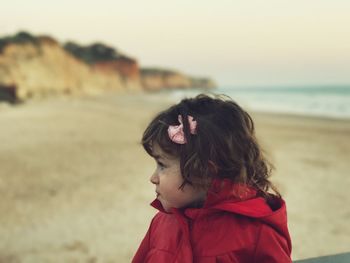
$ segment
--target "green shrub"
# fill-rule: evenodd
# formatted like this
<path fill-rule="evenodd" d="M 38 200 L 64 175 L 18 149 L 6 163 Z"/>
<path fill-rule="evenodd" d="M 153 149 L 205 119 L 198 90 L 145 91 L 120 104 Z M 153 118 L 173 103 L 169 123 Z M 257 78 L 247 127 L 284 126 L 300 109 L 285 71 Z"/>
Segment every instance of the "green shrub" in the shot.
<path fill-rule="evenodd" d="M 76 57 L 84 61 L 89 64 L 93 64 L 97 62 L 104 61 L 108 61 L 116 59 L 120 57 L 121 55 L 117 53 L 117 51 L 113 48 L 108 46 L 101 43 L 95 43 L 91 45 L 87 46 L 81 46 L 73 42 L 67 42 L 64 46 L 65 49 Z"/>
<path fill-rule="evenodd" d="M 21 31 L 16 34 L 12 36 L 8 36 L 1 38 L 0 39 L 0 53 L 1 53 L 5 46 L 12 43 L 19 44 L 31 43 L 35 45 L 38 45 L 39 43 L 38 39 L 30 34 L 30 33 L 23 31 Z"/>

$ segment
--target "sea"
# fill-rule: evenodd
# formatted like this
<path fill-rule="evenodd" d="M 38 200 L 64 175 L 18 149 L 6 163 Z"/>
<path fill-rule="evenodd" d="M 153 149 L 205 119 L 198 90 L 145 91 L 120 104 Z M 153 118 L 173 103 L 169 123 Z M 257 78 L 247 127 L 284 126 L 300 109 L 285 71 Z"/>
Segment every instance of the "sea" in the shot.
<path fill-rule="evenodd" d="M 220 87 L 205 93 L 223 94 L 230 97 L 245 109 L 249 111 L 272 113 L 279 113 L 297 115 L 312 116 L 341 119 L 350 119 L 350 86 L 322 86 L 302 87 L 258 87 L 254 88 L 250 87 L 243 88 L 231 87 Z M 203 92 L 204 90 L 192 89 L 190 90 L 176 90 L 170 91 L 171 98 L 177 101 L 185 97 L 191 97 Z"/>

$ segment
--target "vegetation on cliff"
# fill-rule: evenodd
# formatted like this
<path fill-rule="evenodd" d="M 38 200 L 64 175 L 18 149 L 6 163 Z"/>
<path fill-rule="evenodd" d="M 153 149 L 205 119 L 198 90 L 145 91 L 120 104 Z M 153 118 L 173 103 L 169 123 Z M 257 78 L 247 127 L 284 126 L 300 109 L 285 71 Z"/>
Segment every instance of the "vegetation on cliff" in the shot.
<path fill-rule="evenodd" d="M 9 44 L 21 44 L 30 43 L 36 46 L 40 45 L 39 44 L 39 39 L 29 33 L 24 31 L 21 31 L 16 34 L 12 36 L 8 36 L 1 38 L 0 39 L 0 52 L 1 54 L 3 50 L 5 46 L 6 46 Z"/>
<path fill-rule="evenodd" d="M 94 43 L 90 45 L 84 46 L 78 44 L 74 42 L 68 42 L 63 45 L 64 49 L 77 58 L 89 64 L 93 64 L 97 62 L 106 61 L 111 61 L 117 59 L 127 59 L 127 56 L 120 53 L 114 48 L 102 43 Z M 38 47 L 40 46 L 40 40 L 44 40 L 43 39 L 58 43 L 57 41 L 52 38 L 48 36 L 35 36 L 25 31 L 21 31 L 16 34 L 11 36 L 7 36 L 0 38 L 0 54 L 5 47 L 10 44 L 32 44 Z"/>
<path fill-rule="evenodd" d="M 72 42 L 68 42 L 64 45 L 64 49 L 79 59 L 80 59 L 89 64 L 92 64 L 103 61 L 110 61 L 124 57 L 123 55 L 119 53 L 113 48 L 104 44 L 100 43 L 96 43 L 86 46 L 82 46 L 76 43 Z"/>

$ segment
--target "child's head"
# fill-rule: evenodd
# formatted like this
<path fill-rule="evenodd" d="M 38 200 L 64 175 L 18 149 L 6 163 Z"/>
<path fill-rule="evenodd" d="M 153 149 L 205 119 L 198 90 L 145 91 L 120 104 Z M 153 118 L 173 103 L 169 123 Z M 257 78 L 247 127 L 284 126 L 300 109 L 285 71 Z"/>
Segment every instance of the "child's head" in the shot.
<path fill-rule="evenodd" d="M 179 161 L 179 168 L 181 176 L 181 180 L 178 187 L 182 189 L 187 185 L 197 189 L 207 189 L 213 178 L 229 179 L 234 182 L 247 184 L 257 189 L 260 196 L 267 196 L 267 192 L 270 188 L 274 189 L 268 179 L 270 172 L 269 165 L 264 158 L 255 136 L 253 121 L 247 112 L 229 98 L 216 96 L 209 96 L 201 94 L 194 98 L 186 99 L 164 111 L 160 112 L 150 123 L 143 134 L 142 143 L 145 149 L 152 157 L 156 157 L 156 151 L 160 151 L 169 157 Z M 179 130 L 183 132 L 184 139 L 179 135 Z M 178 127 L 182 121 L 183 126 Z"/>

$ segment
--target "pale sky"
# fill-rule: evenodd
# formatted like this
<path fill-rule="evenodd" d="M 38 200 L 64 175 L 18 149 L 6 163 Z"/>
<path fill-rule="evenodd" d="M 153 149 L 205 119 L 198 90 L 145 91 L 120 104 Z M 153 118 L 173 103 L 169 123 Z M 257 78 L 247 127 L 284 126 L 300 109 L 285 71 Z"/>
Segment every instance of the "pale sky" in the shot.
<path fill-rule="evenodd" d="M 219 85 L 232 86 L 321 85 L 350 85 L 350 0 L 344 0 L 174 0 L 170 1 L 166 0 L 101 0 L 97 1 L 67 0 L 54 1 L 46 0 L 12 0 L 2 2 L 0 6 L 0 36 L 11 34 L 23 29 L 34 34 L 49 34 L 61 42 L 72 40 L 81 44 L 90 44 L 97 41 L 111 45 L 121 52 L 137 59 L 141 66 L 156 66 L 179 70 L 192 75 L 209 76 L 216 80 Z"/>

